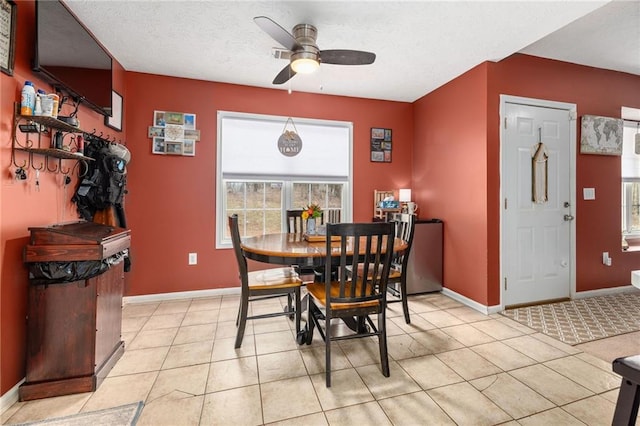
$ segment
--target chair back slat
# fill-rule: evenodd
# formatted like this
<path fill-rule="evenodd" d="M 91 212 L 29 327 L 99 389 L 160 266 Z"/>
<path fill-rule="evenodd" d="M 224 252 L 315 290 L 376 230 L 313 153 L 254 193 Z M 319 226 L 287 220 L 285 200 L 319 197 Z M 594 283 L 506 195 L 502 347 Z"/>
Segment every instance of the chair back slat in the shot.
<path fill-rule="evenodd" d="M 234 214 L 228 217 L 228 222 L 235 256 L 237 261 L 239 272 L 239 278 L 241 282 L 243 288 L 248 288 L 248 270 L 246 258 L 242 252 L 241 245 L 241 240 L 239 230 L 238 214 Z"/>
<path fill-rule="evenodd" d="M 326 223 L 340 223 L 341 221 L 341 210 L 339 209 L 327 209 L 322 212 L 326 214 Z"/>
<path fill-rule="evenodd" d="M 415 215 L 402 213 L 394 215 L 392 220 L 395 224 L 395 236 L 403 240 L 407 243 L 407 247 L 403 252 L 395 253 L 392 262 L 392 267 L 399 267 L 404 270 L 408 261 L 410 252 L 412 246 L 413 236 L 415 228 Z"/>

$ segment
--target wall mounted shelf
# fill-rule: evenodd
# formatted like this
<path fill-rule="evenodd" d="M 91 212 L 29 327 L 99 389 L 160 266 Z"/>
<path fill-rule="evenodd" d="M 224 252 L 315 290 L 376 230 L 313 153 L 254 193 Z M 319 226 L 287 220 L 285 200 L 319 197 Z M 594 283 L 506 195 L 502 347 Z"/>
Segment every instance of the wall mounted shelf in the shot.
<path fill-rule="evenodd" d="M 28 116 L 19 114 L 20 106 L 17 102 L 14 109 L 14 123 L 12 131 L 12 163 L 18 170 L 29 168 L 36 170 L 44 170 L 66 174 L 76 167 L 64 169 L 62 165 L 62 160 L 88 161 L 95 161 L 91 158 L 83 155 L 77 151 L 76 134 L 86 133 L 81 129 L 51 116 Z M 51 148 L 54 130 L 62 133 L 63 142 L 66 135 L 71 135 L 68 145 L 68 149 Z M 28 158 L 22 165 L 16 162 L 16 151 L 28 153 Z M 34 162 L 34 155 L 44 156 L 44 161 L 37 168 Z M 52 167 L 48 164 L 50 158 L 58 159 L 58 164 Z"/>

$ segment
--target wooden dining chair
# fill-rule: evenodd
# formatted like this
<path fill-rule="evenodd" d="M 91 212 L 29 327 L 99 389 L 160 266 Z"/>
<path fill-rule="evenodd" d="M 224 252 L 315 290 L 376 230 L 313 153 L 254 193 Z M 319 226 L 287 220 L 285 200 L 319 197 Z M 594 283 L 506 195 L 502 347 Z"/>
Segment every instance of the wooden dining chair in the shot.
<path fill-rule="evenodd" d="M 407 296 L 407 274 L 409 257 L 412 245 L 415 226 L 415 215 L 402 213 L 394 215 L 393 222 L 395 225 L 395 236 L 407 242 L 407 248 L 402 252 L 394 253 L 389 277 L 387 291 L 395 297 L 387 302 L 389 303 L 401 302 L 404 316 L 406 324 L 410 324 L 410 319 Z"/>
<path fill-rule="evenodd" d="M 287 233 L 305 234 L 306 230 L 306 221 L 302 219 L 303 209 L 292 209 L 290 210 L 286 210 Z M 312 266 L 302 266 L 294 265 L 295 269 L 303 279 L 304 283 L 316 280 L 316 276 L 322 276 L 323 271 L 319 271 Z M 323 223 L 324 212 L 321 212 L 320 221 L 319 225 Z"/>
<path fill-rule="evenodd" d="M 326 222 L 329 223 L 340 223 L 341 221 L 341 210 L 339 209 L 327 209 L 325 210 L 326 214 Z"/>
<path fill-rule="evenodd" d="M 377 222 L 379 223 L 354 223 L 326 224 L 327 241 L 326 245 L 325 282 L 307 283 L 308 297 L 308 315 L 306 343 L 310 343 L 316 325 L 325 342 L 326 360 L 326 386 L 331 387 L 331 341 L 375 336 L 378 338 L 382 373 L 387 378 L 390 374 L 387 348 L 386 325 L 386 290 L 390 266 L 393 254 L 394 223 Z M 333 335 L 331 321 L 338 318 L 349 320 L 357 319 L 354 334 Z M 375 277 L 369 280 L 357 276 L 353 280 L 347 272 L 348 266 L 356 270 L 361 266 L 366 276 Z M 337 279 L 333 281 L 331 271 L 332 263 L 338 267 Z M 335 261 L 335 243 L 339 245 L 340 255 Z M 377 325 L 371 320 L 371 315 L 377 315 Z M 349 256 L 348 251 L 361 254 Z M 332 237 L 337 237 L 341 240 L 332 242 Z M 325 312 L 321 314 L 319 308 L 323 308 Z"/>
<path fill-rule="evenodd" d="M 407 248 L 402 252 L 394 252 L 389 274 L 387 290 L 394 298 L 387 300 L 387 304 L 399 302 L 402 303 L 403 314 L 406 323 L 410 325 L 410 316 L 408 307 L 407 290 L 407 275 L 409 256 L 413 240 L 413 236 L 415 227 L 415 215 L 397 213 L 393 217 L 392 223 L 395 225 L 395 237 L 404 240 L 407 244 Z M 359 265 L 358 275 L 362 277 L 364 273 L 362 265 Z M 351 274 L 352 269 L 348 267 L 348 273 Z"/>
<path fill-rule="evenodd" d="M 238 265 L 241 288 L 240 304 L 236 323 L 237 329 L 235 344 L 236 349 L 241 347 L 247 320 L 251 320 L 286 315 L 290 317 L 295 315 L 296 334 L 300 333 L 301 293 L 301 286 L 302 282 L 294 268 L 286 267 L 253 271 L 249 272 L 246 259 L 242 251 L 238 222 L 238 216 L 234 213 L 228 220 L 234 252 Z M 249 303 L 259 300 L 283 296 L 287 296 L 288 303 L 286 308 L 281 311 L 248 316 Z"/>

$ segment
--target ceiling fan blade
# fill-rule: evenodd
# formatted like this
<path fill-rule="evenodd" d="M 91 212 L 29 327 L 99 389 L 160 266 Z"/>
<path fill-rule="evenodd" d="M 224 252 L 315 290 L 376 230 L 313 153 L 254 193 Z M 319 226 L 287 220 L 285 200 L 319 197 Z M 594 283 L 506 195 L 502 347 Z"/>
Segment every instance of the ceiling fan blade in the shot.
<path fill-rule="evenodd" d="M 286 30 L 274 21 L 266 16 L 254 17 L 254 22 L 264 31 L 276 41 L 286 48 L 291 51 L 302 48 L 301 47 L 293 36 Z"/>
<path fill-rule="evenodd" d="M 290 64 L 289 64 L 283 68 L 273 80 L 273 84 L 282 84 L 286 82 L 295 75 L 296 75 L 296 73 L 290 66 Z"/>
<path fill-rule="evenodd" d="M 321 63 L 329 64 L 348 65 L 364 65 L 371 64 L 375 61 L 376 55 L 370 52 L 351 50 L 324 50 L 319 52 Z"/>

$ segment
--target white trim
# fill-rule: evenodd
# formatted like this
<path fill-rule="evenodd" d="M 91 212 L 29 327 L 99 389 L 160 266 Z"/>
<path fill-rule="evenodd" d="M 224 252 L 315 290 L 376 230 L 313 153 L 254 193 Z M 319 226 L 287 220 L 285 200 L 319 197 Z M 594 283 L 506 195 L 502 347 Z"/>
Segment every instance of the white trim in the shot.
<path fill-rule="evenodd" d="M 499 162 L 500 180 L 500 195 L 499 200 L 500 206 L 500 233 L 499 237 L 500 247 L 500 276 L 499 280 L 500 296 L 500 310 L 504 310 L 504 287 L 502 284 L 505 275 L 503 262 L 504 236 L 503 228 L 504 224 L 503 215 L 504 211 L 502 205 L 505 195 L 503 192 L 504 187 L 502 183 L 503 175 L 504 126 L 505 112 L 507 103 L 518 104 L 564 110 L 568 111 L 571 123 L 569 127 L 570 133 L 570 178 L 570 200 L 573 216 L 577 216 L 576 211 L 577 202 L 576 195 L 577 127 L 577 104 L 508 95 L 500 95 L 500 158 Z M 570 269 L 570 296 L 573 300 L 576 296 L 576 220 L 572 220 L 570 225 L 571 229 L 570 244 L 571 248 Z"/>
<path fill-rule="evenodd" d="M 222 135 L 223 131 L 221 121 L 226 118 L 239 118 L 249 120 L 276 121 L 285 124 L 290 117 L 298 124 L 337 127 L 347 129 L 349 134 L 348 161 L 348 175 L 339 182 L 345 182 L 343 189 L 342 221 L 352 221 L 353 211 L 353 167 L 354 145 L 353 122 L 346 121 L 315 119 L 237 112 L 218 110 L 217 115 L 216 168 L 216 176 L 215 193 L 216 205 L 213 212 L 216 218 L 215 249 L 227 249 L 231 247 L 230 241 L 226 243 L 221 240 L 227 225 L 225 217 L 226 207 L 223 202 L 224 198 L 224 180 L 222 174 Z M 316 176 L 324 182 L 336 181 L 335 177 Z M 280 179 L 285 177 L 284 173 L 274 178 Z M 305 181 L 302 176 L 298 181 Z M 274 179 L 273 175 L 268 179 Z"/>
<path fill-rule="evenodd" d="M 23 378 L 13 387 L 3 395 L 0 398 L 0 413 L 4 414 L 5 411 L 11 407 L 17 402 L 19 401 L 19 387 L 25 382 L 26 378 Z"/>
<path fill-rule="evenodd" d="M 488 315 L 501 312 L 503 309 L 498 305 L 489 307 L 481 304 L 475 301 L 449 289 L 445 287 L 441 291 L 442 294 L 447 296 L 483 314 Z"/>
<path fill-rule="evenodd" d="M 600 289 L 580 292 L 577 292 L 571 299 L 580 299 L 601 296 L 617 294 L 636 292 L 638 291 L 634 286 L 630 285 L 616 287 Z"/>
<path fill-rule="evenodd" d="M 211 297 L 230 295 L 240 295 L 240 287 L 235 287 L 233 288 L 224 288 L 205 290 L 178 292 L 153 294 L 137 296 L 133 296 L 123 297 L 123 305 L 130 304 L 157 302 L 172 300 Z"/>

